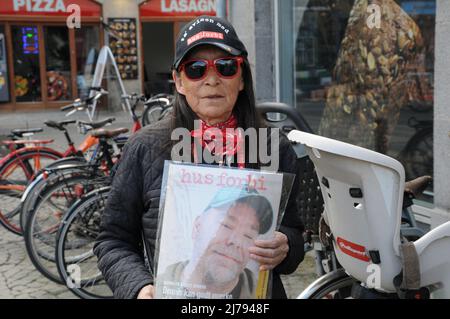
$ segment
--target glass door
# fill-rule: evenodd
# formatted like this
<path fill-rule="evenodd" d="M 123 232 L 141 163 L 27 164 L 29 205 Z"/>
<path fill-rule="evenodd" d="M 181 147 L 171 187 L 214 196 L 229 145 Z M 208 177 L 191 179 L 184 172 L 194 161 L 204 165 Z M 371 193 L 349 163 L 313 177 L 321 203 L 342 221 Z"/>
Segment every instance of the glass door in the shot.
<path fill-rule="evenodd" d="M 78 97 L 83 98 L 87 97 L 89 94 L 89 88 L 92 83 L 97 59 L 100 48 L 99 26 L 85 26 L 82 28 L 75 30 L 75 36 L 76 58 L 77 56 L 76 65 L 77 68 L 76 73 L 77 79 Z"/>
<path fill-rule="evenodd" d="M 39 55 L 40 51 L 38 29 L 37 25 L 29 25 L 25 26 L 11 26 L 11 32 L 13 41 L 13 49 L 14 83 L 12 84 L 14 87 L 14 92 L 17 102 L 37 102 L 42 101 L 40 71 L 40 62 Z"/>
<path fill-rule="evenodd" d="M 144 60 L 144 68 L 145 94 L 149 96 L 161 93 L 172 93 L 171 78 L 171 65 L 173 61 L 174 53 L 174 22 L 150 22 L 148 23 L 143 23 L 143 27 L 142 32 L 143 36 Z"/>
<path fill-rule="evenodd" d="M 47 90 L 47 97 L 48 101 L 72 100 L 71 69 L 69 36 L 69 29 L 65 26 L 46 26 L 43 28 L 44 34 L 46 64 Z"/>

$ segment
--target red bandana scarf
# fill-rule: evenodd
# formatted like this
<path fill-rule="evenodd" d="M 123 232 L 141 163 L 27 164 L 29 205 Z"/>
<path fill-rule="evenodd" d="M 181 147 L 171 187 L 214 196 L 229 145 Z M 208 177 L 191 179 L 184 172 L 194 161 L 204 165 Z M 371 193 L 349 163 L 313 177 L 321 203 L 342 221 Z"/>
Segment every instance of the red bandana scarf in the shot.
<path fill-rule="evenodd" d="M 241 152 L 242 133 L 241 130 L 237 130 L 237 120 L 233 113 L 228 120 L 214 125 L 209 125 L 201 119 L 201 126 L 199 129 L 191 131 L 191 136 L 199 141 L 202 149 L 206 149 L 214 156 L 219 156 L 227 158 L 233 157 L 237 152 L 238 156 L 238 161 L 239 167 L 243 167 L 244 163 Z M 198 157 L 195 143 L 193 143 L 194 162 L 198 163 Z"/>

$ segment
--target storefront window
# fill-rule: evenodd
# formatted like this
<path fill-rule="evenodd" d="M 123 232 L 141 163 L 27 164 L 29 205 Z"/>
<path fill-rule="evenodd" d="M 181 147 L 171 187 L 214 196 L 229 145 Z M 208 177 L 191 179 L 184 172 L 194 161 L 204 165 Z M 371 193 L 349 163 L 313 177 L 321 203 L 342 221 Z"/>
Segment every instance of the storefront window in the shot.
<path fill-rule="evenodd" d="M 18 102 L 32 102 L 41 101 L 41 86 L 40 75 L 39 52 L 38 30 L 37 26 L 12 26 L 11 30 L 13 41 L 14 77 L 14 93 Z"/>
<path fill-rule="evenodd" d="M 433 87 L 434 63 L 435 0 L 412 1 L 400 0 L 294 0 L 295 64 L 295 104 L 318 134 L 371 149 L 396 158 L 405 166 L 407 180 L 423 175 L 433 175 Z M 432 187 L 429 187 L 427 200 L 432 200 Z"/>
<path fill-rule="evenodd" d="M 9 94 L 9 88 L 8 81 L 9 83 L 8 72 L 7 54 L 6 47 L 6 39 L 4 30 L 4 25 L 0 25 L 0 103 L 9 102 L 10 99 Z"/>
<path fill-rule="evenodd" d="M 47 95 L 49 101 L 68 100 L 72 99 L 71 88 L 71 74 L 70 51 L 68 28 L 65 26 L 45 26 L 44 31 L 45 50 L 47 71 L 46 72 L 47 78 Z"/>
<path fill-rule="evenodd" d="M 173 39 L 174 31 L 174 23 L 170 22 L 147 22 L 149 23 L 144 23 L 142 28 L 143 32 L 144 62 L 144 68 L 145 90 L 146 95 L 151 96 L 160 93 L 171 93 L 173 89 L 171 83 L 171 74 L 170 70 L 173 59 L 174 49 L 174 43 Z M 155 44 L 158 43 L 157 49 L 155 49 Z"/>
<path fill-rule="evenodd" d="M 85 26 L 79 29 L 76 29 L 75 37 L 76 41 L 77 65 L 77 79 L 78 95 L 81 99 L 87 97 L 89 93 L 89 87 L 91 86 L 95 69 L 97 59 L 100 47 L 99 34 L 99 26 Z"/>

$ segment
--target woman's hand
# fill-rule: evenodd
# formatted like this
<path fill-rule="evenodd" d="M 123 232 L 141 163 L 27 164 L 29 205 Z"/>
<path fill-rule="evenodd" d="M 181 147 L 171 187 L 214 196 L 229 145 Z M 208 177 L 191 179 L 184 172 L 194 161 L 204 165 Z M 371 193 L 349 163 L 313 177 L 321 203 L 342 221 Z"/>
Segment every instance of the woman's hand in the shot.
<path fill-rule="evenodd" d="M 255 246 L 249 248 L 250 258 L 254 259 L 260 263 L 260 270 L 271 270 L 281 263 L 285 259 L 287 255 L 289 250 L 288 239 L 286 235 L 280 232 L 276 231 L 273 239 L 269 240 L 255 240 Z"/>
<path fill-rule="evenodd" d="M 152 285 L 146 285 L 148 286 L 144 286 L 140 291 L 137 297 L 137 299 L 153 299 L 154 297 L 154 286 Z"/>

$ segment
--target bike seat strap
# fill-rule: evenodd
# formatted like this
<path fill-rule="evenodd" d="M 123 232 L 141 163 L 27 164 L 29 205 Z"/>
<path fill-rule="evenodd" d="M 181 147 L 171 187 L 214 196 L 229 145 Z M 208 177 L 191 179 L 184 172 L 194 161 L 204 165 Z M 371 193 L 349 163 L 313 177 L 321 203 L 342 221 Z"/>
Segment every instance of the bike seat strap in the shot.
<path fill-rule="evenodd" d="M 24 134 L 30 133 L 34 133 L 43 132 L 43 128 L 30 128 L 26 129 L 15 129 L 11 130 L 12 135 L 16 136 L 17 137 L 23 137 Z"/>
<path fill-rule="evenodd" d="M 95 122 L 91 122 L 79 121 L 79 125 L 81 125 L 92 128 L 93 129 L 98 129 L 103 127 L 108 124 L 110 124 L 115 121 L 115 118 L 107 118 L 107 119 Z"/>
<path fill-rule="evenodd" d="M 43 123 L 49 127 L 63 131 L 65 130 L 65 126 L 76 123 L 76 120 L 69 120 L 58 122 L 50 120 Z"/>
<path fill-rule="evenodd" d="M 92 131 L 90 135 L 93 137 L 100 138 L 112 138 L 124 133 L 128 133 L 126 132 L 130 131 L 126 128 L 119 128 L 117 129 L 111 130 L 103 129 L 99 129 Z"/>
<path fill-rule="evenodd" d="M 422 176 L 407 182 L 405 182 L 405 192 L 411 194 L 415 197 L 416 197 L 422 194 L 423 192 L 428 186 L 432 180 L 432 176 Z"/>

